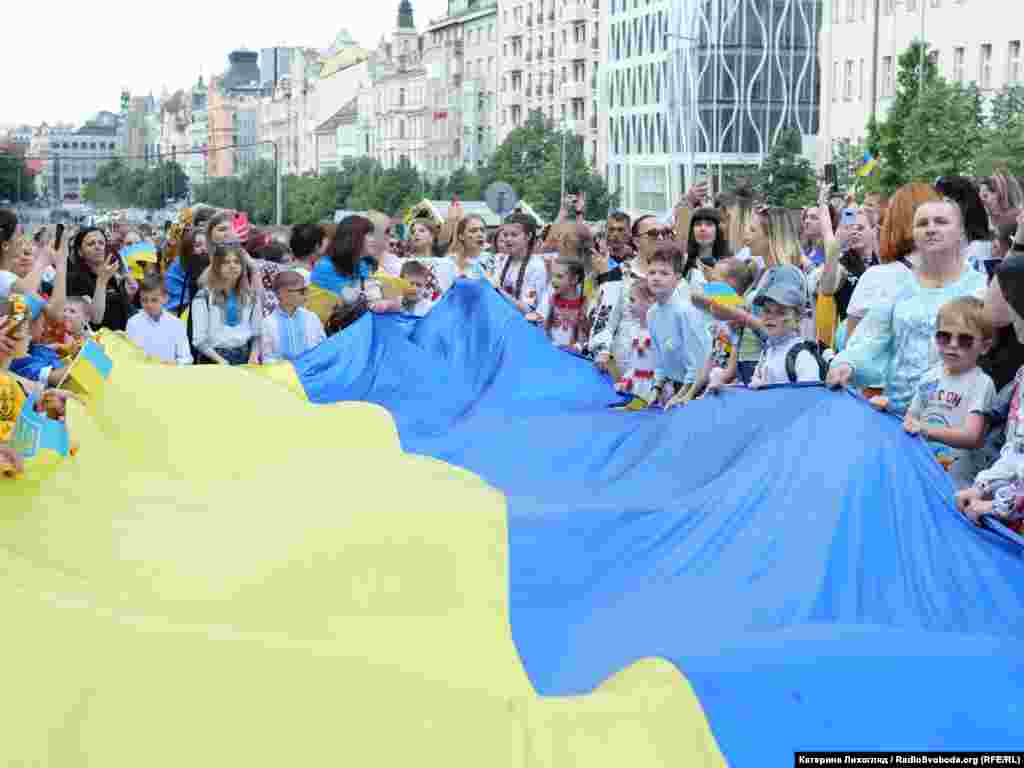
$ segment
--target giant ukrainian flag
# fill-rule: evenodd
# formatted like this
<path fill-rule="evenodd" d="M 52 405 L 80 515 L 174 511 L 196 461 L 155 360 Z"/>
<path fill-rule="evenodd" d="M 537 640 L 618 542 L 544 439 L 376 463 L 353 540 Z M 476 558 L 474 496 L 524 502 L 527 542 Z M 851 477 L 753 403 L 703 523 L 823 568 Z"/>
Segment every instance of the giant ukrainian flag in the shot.
<path fill-rule="evenodd" d="M 614 766 L 790 765 L 796 749 L 1010 749 L 1018 747 L 1024 602 L 1021 556 L 1011 543 L 968 525 L 951 507 L 948 480 L 923 445 L 853 396 L 807 387 L 729 394 L 666 414 L 612 411 L 612 387 L 591 365 L 556 350 L 486 284 L 460 281 L 424 320 L 368 315 L 292 365 L 252 370 L 149 366 L 126 342 L 104 341 L 115 364 L 105 394 L 88 413 L 74 408 L 70 426 L 83 445 L 77 457 L 20 483 L 0 485 L 0 600 L 5 620 L 0 646 L 12 660 L 0 690 L 0 763 L 123 766 L 235 765 Z"/>

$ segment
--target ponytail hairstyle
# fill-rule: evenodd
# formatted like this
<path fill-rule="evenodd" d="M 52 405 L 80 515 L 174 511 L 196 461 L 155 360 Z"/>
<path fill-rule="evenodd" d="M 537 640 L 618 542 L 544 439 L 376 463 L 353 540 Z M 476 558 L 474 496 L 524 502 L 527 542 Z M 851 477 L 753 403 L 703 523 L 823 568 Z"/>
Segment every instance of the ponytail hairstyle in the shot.
<path fill-rule="evenodd" d="M 508 217 L 502 226 L 518 225 L 522 227 L 527 239 L 526 253 L 520 265 L 519 272 L 516 279 L 515 298 L 521 301 L 522 287 L 525 279 L 526 269 L 533 254 L 534 245 L 537 237 L 536 224 L 535 220 L 531 217 L 521 213 L 515 213 Z M 504 282 L 512 260 L 507 253 L 505 261 L 498 283 L 499 286 L 504 286 Z"/>

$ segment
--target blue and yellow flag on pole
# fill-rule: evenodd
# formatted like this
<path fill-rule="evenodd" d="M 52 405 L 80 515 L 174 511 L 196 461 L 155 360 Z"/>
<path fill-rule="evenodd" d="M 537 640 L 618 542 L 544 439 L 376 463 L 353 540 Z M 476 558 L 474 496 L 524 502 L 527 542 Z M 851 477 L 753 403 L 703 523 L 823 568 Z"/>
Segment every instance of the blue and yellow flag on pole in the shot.
<path fill-rule="evenodd" d="M 113 365 L 112 361 L 100 345 L 92 339 L 87 339 L 79 354 L 69 367 L 65 380 L 62 385 L 73 391 L 89 396 L 96 396 L 101 392 L 105 383 L 109 378 Z"/>
<path fill-rule="evenodd" d="M 879 163 L 878 158 L 874 157 L 869 151 L 865 150 L 861 163 L 856 172 L 857 176 L 864 177 L 872 175 L 877 168 Z"/>
<path fill-rule="evenodd" d="M 48 418 L 46 414 L 35 411 L 35 397 L 29 397 L 20 411 L 10 442 L 11 446 L 25 460 L 37 457 L 44 451 L 50 451 L 58 456 L 65 457 L 70 453 L 70 439 L 65 423 Z"/>

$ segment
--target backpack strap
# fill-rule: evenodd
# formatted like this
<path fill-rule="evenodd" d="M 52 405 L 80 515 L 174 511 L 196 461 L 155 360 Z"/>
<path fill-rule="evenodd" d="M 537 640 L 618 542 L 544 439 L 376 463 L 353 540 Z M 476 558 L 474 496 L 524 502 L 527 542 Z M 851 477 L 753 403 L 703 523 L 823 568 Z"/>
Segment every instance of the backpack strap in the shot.
<path fill-rule="evenodd" d="M 821 355 L 817 344 L 810 341 L 804 340 L 799 343 L 793 345 L 787 353 L 785 363 L 787 376 L 790 383 L 797 383 L 796 361 L 800 353 L 806 351 L 811 353 L 818 365 L 819 371 L 819 378 L 822 382 L 826 378 L 828 367 Z"/>

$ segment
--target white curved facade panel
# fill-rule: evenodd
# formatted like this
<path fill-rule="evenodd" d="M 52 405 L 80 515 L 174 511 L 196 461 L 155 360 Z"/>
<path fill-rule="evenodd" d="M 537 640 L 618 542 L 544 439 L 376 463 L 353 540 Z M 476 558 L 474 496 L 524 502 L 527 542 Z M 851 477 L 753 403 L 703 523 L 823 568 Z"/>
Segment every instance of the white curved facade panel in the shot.
<path fill-rule="evenodd" d="M 821 16 L 820 0 L 608 0 L 607 63 L 603 71 L 602 103 L 605 113 L 608 147 L 608 181 L 620 192 L 624 209 L 662 211 L 671 207 L 694 178 L 728 166 L 758 164 L 783 129 L 794 126 L 805 136 L 814 136 L 818 129 L 819 68 L 817 61 L 817 42 Z"/>

